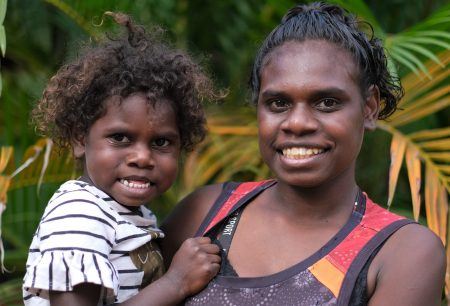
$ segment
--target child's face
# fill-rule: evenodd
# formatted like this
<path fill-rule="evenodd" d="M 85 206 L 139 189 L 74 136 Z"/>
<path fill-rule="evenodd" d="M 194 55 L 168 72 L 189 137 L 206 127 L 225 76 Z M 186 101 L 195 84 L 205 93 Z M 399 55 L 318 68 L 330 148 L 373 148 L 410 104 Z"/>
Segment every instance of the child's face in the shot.
<path fill-rule="evenodd" d="M 118 99 L 111 98 L 106 101 L 106 114 L 94 122 L 85 138 L 80 142 L 74 145 L 74 152 L 76 157 L 84 159 L 84 175 L 89 177 L 93 184 L 123 205 L 130 206 L 137 206 L 147 203 L 167 190 L 173 183 L 177 174 L 180 151 L 180 136 L 176 121 L 176 115 L 169 101 L 158 101 L 152 106 L 147 103 L 147 98 L 141 93 L 128 96 L 120 104 Z"/>
<path fill-rule="evenodd" d="M 373 125 L 378 111 L 378 95 L 374 94 L 367 98 L 363 98 L 359 84 L 358 68 L 350 53 L 326 41 L 311 40 L 302 42 L 286 42 L 271 53 L 261 73 L 261 87 L 258 100 L 259 143 L 262 157 L 280 181 L 292 186 L 307 187 L 316 187 L 343 177 L 342 182 L 354 183 L 355 162 L 361 146 L 365 128 Z"/>

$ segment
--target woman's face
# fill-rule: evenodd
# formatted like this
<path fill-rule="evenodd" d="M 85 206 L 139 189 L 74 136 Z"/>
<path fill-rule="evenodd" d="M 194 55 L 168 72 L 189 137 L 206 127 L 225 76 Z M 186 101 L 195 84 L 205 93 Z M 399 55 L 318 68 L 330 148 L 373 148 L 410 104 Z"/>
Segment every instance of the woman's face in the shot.
<path fill-rule="evenodd" d="M 266 58 L 261 73 L 261 85 L 258 100 L 259 145 L 262 157 L 281 183 L 301 187 L 317 187 L 341 178 L 345 180 L 354 180 L 355 162 L 361 146 L 365 128 L 374 127 L 378 110 L 378 96 L 374 89 L 370 90 L 367 98 L 363 97 L 359 84 L 359 70 L 350 53 L 330 42 L 319 40 L 308 40 L 303 42 L 287 42 L 274 50 Z"/>

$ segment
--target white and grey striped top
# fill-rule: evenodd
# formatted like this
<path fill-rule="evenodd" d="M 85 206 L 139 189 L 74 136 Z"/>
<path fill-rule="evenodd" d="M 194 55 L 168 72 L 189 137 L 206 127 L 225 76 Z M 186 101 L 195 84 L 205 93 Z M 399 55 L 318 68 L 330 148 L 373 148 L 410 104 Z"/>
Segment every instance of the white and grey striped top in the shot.
<path fill-rule="evenodd" d="M 102 285 L 102 290 L 99 305 L 123 302 L 138 292 L 144 276 L 144 272 L 137 268 L 130 257 L 129 252 L 138 248 L 156 238 L 163 238 L 164 234 L 156 227 L 156 218 L 152 212 L 143 206 L 136 213 L 119 204 L 102 191 L 93 186 L 81 181 L 72 180 L 62 184 L 49 201 L 31 244 L 24 277 L 23 294 L 25 305 L 49 305 L 49 291 L 71 291 L 75 285 L 86 282 Z"/>

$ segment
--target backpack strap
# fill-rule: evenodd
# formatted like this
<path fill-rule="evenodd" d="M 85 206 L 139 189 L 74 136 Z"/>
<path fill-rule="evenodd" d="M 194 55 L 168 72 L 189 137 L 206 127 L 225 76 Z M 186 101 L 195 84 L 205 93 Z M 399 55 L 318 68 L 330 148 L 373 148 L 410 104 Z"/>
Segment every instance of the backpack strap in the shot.
<path fill-rule="evenodd" d="M 265 189 L 275 184 L 275 180 L 264 180 L 266 181 L 240 183 L 232 182 L 225 183 L 221 193 L 213 205 L 197 231 L 196 236 L 203 236 L 210 232 L 213 228 L 236 210 Z"/>

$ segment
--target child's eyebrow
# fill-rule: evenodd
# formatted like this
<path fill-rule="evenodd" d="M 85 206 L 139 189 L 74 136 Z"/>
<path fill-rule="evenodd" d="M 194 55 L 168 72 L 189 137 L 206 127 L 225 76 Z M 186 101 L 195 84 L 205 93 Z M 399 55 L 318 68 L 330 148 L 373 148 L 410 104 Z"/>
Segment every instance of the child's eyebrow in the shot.
<path fill-rule="evenodd" d="M 180 136 L 180 133 L 179 133 L 175 131 L 164 131 L 155 133 L 157 136 L 158 137 L 159 137 L 176 138 Z"/>

